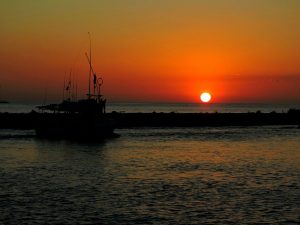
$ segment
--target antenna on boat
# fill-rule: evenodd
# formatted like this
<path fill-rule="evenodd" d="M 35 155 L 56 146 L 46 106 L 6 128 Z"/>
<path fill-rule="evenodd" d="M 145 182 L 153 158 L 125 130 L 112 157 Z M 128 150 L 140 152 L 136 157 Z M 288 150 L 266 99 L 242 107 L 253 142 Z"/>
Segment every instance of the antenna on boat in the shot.
<path fill-rule="evenodd" d="M 78 90 L 77 81 L 76 84 L 75 91 L 76 89 L 75 96 L 75 100 L 77 101 Z"/>
<path fill-rule="evenodd" d="M 89 94 L 89 96 L 96 96 L 96 88 L 98 91 L 98 88 L 99 87 L 103 84 L 103 79 L 101 78 L 97 78 L 97 76 L 93 68 L 91 58 L 90 59 L 87 53 L 85 54 L 88 62 L 90 66 L 91 74 L 92 76 L 93 74 L 93 81 L 94 89 L 94 93 L 93 95 Z M 99 86 L 97 87 L 98 84 Z"/>
<path fill-rule="evenodd" d="M 90 32 L 88 32 L 90 44 L 89 55 L 88 59 L 89 58 L 90 69 L 89 72 L 89 88 L 88 97 L 90 100 L 91 94 L 91 80 L 92 70 L 92 66 L 91 62 L 92 58 L 91 41 L 91 37 Z M 87 56 L 87 53 L 86 54 Z"/>
<path fill-rule="evenodd" d="M 66 82 L 66 71 L 64 77 L 63 91 L 63 102 L 65 100 L 65 96 Z"/>

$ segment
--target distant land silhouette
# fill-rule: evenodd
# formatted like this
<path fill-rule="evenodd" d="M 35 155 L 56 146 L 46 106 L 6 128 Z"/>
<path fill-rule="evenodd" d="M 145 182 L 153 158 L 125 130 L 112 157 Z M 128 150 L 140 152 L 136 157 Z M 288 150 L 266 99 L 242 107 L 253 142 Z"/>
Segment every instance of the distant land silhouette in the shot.
<path fill-rule="evenodd" d="M 6 104 L 10 103 L 6 100 L 2 99 L 1 86 L 0 84 L 0 104 Z"/>

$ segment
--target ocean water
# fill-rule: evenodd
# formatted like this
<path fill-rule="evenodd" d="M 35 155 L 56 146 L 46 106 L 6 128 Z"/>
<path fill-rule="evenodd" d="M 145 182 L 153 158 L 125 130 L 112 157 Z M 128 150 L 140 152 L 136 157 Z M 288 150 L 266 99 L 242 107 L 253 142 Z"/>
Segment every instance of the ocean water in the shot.
<path fill-rule="evenodd" d="M 283 112 L 287 112 L 289 109 L 294 108 L 300 109 L 300 103 L 292 104 L 287 104 L 253 103 L 248 103 L 218 104 L 211 104 L 189 103 L 129 103 L 123 102 L 119 103 L 115 102 L 107 102 L 106 112 L 113 112 L 111 111 L 130 113 L 143 113 L 162 112 L 167 113 L 171 112 L 184 113 L 204 113 L 206 112 L 213 113 L 217 112 L 222 113 L 241 113 L 254 112 L 259 111 L 267 113 L 274 111 L 279 113 Z M 0 113 L 3 112 L 17 113 L 30 112 L 33 110 L 37 110 L 36 106 L 42 104 L 19 104 L 13 103 L 11 104 L 0 104 Z"/>
<path fill-rule="evenodd" d="M 300 130 L 295 126 L 265 126 L 263 127 L 240 127 L 204 128 L 127 129 L 115 130 L 121 137 L 96 143 L 40 140 L 35 138 L 33 131 L 0 130 L 0 224 L 207 224 L 300 224 Z"/>
<path fill-rule="evenodd" d="M 217 112 L 222 113 L 243 113 L 254 112 L 259 111 L 267 113 L 274 111 L 279 113 L 283 112 L 287 112 L 290 108 L 300 108 L 300 104 L 274 104 L 252 103 L 247 104 L 243 103 L 235 103 L 227 104 L 220 103 L 212 104 L 190 103 L 108 103 L 107 108 L 108 112 L 114 111 L 121 112 L 151 112 L 163 112 L 167 113 L 171 112 L 180 113 L 213 113 Z"/>

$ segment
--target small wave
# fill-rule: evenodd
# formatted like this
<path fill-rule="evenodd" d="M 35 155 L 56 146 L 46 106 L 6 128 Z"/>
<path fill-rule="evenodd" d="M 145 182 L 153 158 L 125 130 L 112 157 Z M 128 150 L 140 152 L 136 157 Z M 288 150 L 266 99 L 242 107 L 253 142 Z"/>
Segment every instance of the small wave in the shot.
<path fill-rule="evenodd" d="M 30 134 L 26 135 L 11 135 L 7 134 L 9 135 L 0 135 L 0 139 L 22 139 L 26 138 L 25 139 L 29 138 L 33 138 L 37 135 Z"/>
<path fill-rule="evenodd" d="M 119 130 L 122 136 L 128 136 L 134 138 L 141 138 L 154 139 L 158 137 L 161 139 L 176 140 L 186 139 L 207 140 L 229 140 L 236 141 L 253 139 L 262 138 L 268 138 L 281 136 L 282 137 L 289 136 L 293 136 L 298 134 L 298 129 L 294 126 L 261 126 L 259 127 L 227 127 L 211 128 L 207 127 L 197 128 L 161 128 L 137 129 L 133 129 Z"/>
<path fill-rule="evenodd" d="M 9 130 L 0 130 L 0 138 L 1 140 L 6 139 L 21 139 L 34 138 L 35 136 L 35 131 L 33 130 L 11 130 L 7 129 Z"/>

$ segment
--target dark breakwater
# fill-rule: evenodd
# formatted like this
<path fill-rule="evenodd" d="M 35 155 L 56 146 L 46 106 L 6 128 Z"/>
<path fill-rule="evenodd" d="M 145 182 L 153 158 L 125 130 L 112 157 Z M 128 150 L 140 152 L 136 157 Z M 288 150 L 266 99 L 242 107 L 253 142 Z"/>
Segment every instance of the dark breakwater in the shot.
<path fill-rule="evenodd" d="M 253 126 L 276 125 L 300 125 L 300 110 L 290 110 L 286 113 L 262 113 L 258 112 L 254 113 L 107 113 L 106 117 L 113 119 L 116 123 L 117 128 L 148 127 L 190 127 L 213 126 Z M 64 114 L 39 113 L 34 112 L 30 113 L 0 113 L 0 129 L 34 129 L 42 118 L 61 119 L 70 115 Z M 79 114 L 77 119 L 80 119 Z"/>
<path fill-rule="evenodd" d="M 110 117 L 116 120 L 119 128 L 140 127 L 190 127 L 213 126 L 245 126 L 280 125 L 300 125 L 300 113 L 298 112 L 296 113 L 144 113 L 110 114 Z"/>

